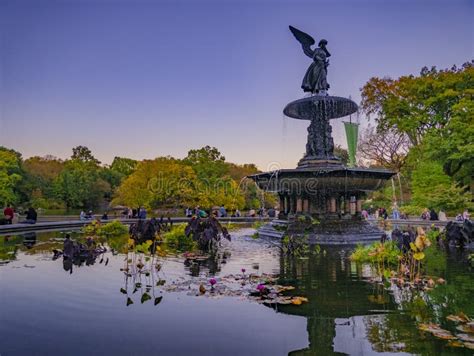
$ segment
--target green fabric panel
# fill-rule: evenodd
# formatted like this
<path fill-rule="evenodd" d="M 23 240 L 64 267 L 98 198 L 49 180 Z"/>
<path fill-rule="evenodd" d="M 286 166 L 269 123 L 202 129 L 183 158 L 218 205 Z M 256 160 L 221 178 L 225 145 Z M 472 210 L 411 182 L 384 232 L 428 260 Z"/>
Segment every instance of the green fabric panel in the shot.
<path fill-rule="evenodd" d="M 354 167 L 356 163 L 356 157 L 355 159 L 356 154 L 358 139 L 358 130 L 359 124 L 356 123 L 344 122 L 345 129 L 348 148 L 349 161 L 349 165 L 350 167 Z"/>

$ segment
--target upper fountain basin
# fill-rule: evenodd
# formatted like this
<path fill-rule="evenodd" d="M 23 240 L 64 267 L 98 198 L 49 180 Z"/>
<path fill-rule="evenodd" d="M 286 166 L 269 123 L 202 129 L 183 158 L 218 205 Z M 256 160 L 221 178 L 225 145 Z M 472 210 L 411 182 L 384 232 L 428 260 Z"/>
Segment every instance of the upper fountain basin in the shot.
<path fill-rule="evenodd" d="M 314 95 L 309 97 L 308 97 L 291 102 L 285 107 L 283 111 L 286 116 L 297 119 L 306 120 L 311 120 L 320 118 L 331 119 L 339 118 L 353 114 L 359 109 L 356 103 L 349 99 L 341 97 L 333 96 Z"/>

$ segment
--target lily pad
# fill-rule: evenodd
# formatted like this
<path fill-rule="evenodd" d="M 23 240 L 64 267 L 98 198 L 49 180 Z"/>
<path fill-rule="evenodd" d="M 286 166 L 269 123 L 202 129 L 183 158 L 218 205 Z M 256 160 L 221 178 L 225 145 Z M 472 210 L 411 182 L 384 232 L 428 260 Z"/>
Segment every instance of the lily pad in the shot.
<path fill-rule="evenodd" d="M 469 322 L 470 320 L 470 318 L 463 313 L 461 312 L 456 315 L 450 315 L 446 317 L 446 319 L 454 322 L 465 323 Z"/>
<path fill-rule="evenodd" d="M 442 330 L 439 325 L 431 323 L 426 324 L 422 323 L 420 323 L 417 328 L 423 331 L 432 333 L 437 331 Z"/>
<path fill-rule="evenodd" d="M 449 341 L 447 345 L 451 347 L 464 347 L 464 343 L 461 342 L 456 340 L 453 340 Z"/>
<path fill-rule="evenodd" d="M 163 298 L 163 296 L 158 296 L 160 297 L 156 297 L 154 301 L 154 304 L 155 306 L 161 302 Z"/>
<path fill-rule="evenodd" d="M 128 306 L 134 303 L 133 300 L 129 297 L 128 296 L 126 305 Z"/>
<path fill-rule="evenodd" d="M 474 333 L 474 327 L 469 325 L 470 324 L 463 324 L 456 326 L 456 329 L 464 333 Z"/>
<path fill-rule="evenodd" d="M 144 293 L 141 298 L 141 302 L 142 304 L 147 301 L 151 299 L 151 297 L 148 293 Z"/>
<path fill-rule="evenodd" d="M 445 340 L 452 340 L 456 339 L 456 337 L 450 333 L 450 332 L 446 330 L 440 329 L 441 330 L 431 333 L 436 337 Z"/>
<path fill-rule="evenodd" d="M 291 301 L 292 304 L 295 305 L 301 305 L 302 303 L 302 301 L 298 298 L 293 298 Z"/>
<path fill-rule="evenodd" d="M 465 342 L 467 342 L 474 343 L 474 337 L 473 335 L 465 334 L 457 334 L 456 336 L 461 340 Z"/>
<path fill-rule="evenodd" d="M 474 343 L 468 342 L 464 342 L 464 346 L 469 349 L 474 350 Z"/>

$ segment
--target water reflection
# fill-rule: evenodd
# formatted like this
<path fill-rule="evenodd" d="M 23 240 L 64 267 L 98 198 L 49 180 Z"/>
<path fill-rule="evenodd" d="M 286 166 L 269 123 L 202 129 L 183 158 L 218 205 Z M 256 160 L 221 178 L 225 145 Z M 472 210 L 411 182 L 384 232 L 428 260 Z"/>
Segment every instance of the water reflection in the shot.
<path fill-rule="evenodd" d="M 223 276 L 246 269 L 248 273 L 280 273 L 280 284 L 294 285 L 296 289 L 288 294 L 306 296 L 310 301 L 299 306 L 281 305 L 274 307 L 282 323 L 289 326 L 294 315 L 306 319 L 306 331 L 286 331 L 269 337 L 293 339 L 307 335 L 307 344 L 298 342 L 292 348 L 291 355 L 308 355 L 400 353 L 431 355 L 444 354 L 470 354 L 470 350 L 448 347 L 447 343 L 420 332 L 415 325 L 420 322 L 436 322 L 448 329 L 454 327 L 445 321 L 447 315 L 463 311 L 470 316 L 474 316 L 474 278 L 467 266 L 460 263 L 460 255 L 455 251 L 448 253 L 436 249 L 437 255 L 426 261 L 426 273 L 447 279 L 447 283 L 436 287 L 431 291 L 409 291 L 373 282 L 374 273 L 369 266 L 354 263 L 349 260 L 350 248 L 322 248 L 318 251 L 314 250 L 302 258 L 288 257 L 266 242 L 242 236 L 224 245 L 218 254 L 197 259 L 175 254 L 164 256 L 147 256 L 127 250 L 128 235 L 99 240 L 109 251 L 56 256 L 56 264 L 51 264 L 54 249 L 62 250 L 65 234 L 51 233 L 16 235 L 1 241 L 0 259 L 5 262 L 19 259 L 9 271 L 9 281 L 17 274 L 16 284 L 29 272 L 19 270 L 25 262 L 32 263 L 31 255 L 42 256 L 35 265 L 53 267 L 61 274 L 53 273 L 55 277 L 43 276 L 51 289 L 57 284 L 66 283 L 62 276 L 67 277 L 71 283 L 83 283 L 89 294 L 76 294 L 76 301 L 89 298 L 106 304 L 119 298 L 117 306 L 109 311 L 111 315 L 129 315 L 131 321 L 136 320 L 129 314 L 123 314 L 125 310 L 132 310 L 146 320 L 145 311 L 165 309 L 168 300 L 177 303 L 174 295 L 163 292 L 166 286 L 176 280 L 215 275 Z M 220 301 L 210 299 L 208 313 L 220 318 L 239 314 L 243 307 L 230 301 L 226 310 L 218 308 Z M 254 304 L 251 311 L 263 316 L 259 322 L 263 324 L 272 318 L 269 308 Z M 240 330 L 234 330 L 238 339 L 248 336 L 252 326 L 243 323 Z M 193 299 L 182 298 L 195 307 L 204 303 L 205 298 Z M 174 326 L 173 310 L 163 322 Z M 204 329 L 210 327 L 210 320 L 198 319 Z M 200 313 L 198 309 L 188 309 L 189 318 Z M 92 304 L 77 304 L 80 309 L 92 308 Z M 10 287 L 10 291 L 22 290 L 19 285 Z M 228 344 L 231 340 L 224 338 L 217 343 Z M 106 287 L 107 293 L 101 291 L 102 282 Z M 189 333 L 183 330 L 183 336 L 190 337 Z M 82 239 L 81 235 L 71 235 L 75 238 Z M 57 299 L 51 298 L 53 303 L 60 303 Z M 15 301 L 4 298 L 11 305 Z M 43 315 L 43 322 L 47 323 L 47 316 Z M 204 339 L 195 343 L 200 346 Z M 17 292 L 17 297 L 26 293 Z"/>
<path fill-rule="evenodd" d="M 23 244 L 26 248 L 30 249 L 36 244 L 37 240 L 37 236 L 36 232 L 31 232 L 21 235 L 23 238 Z"/>
<path fill-rule="evenodd" d="M 318 253 L 313 252 L 303 259 L 290 258 L 282 255 L 280 261 L 280 273 L 282 279 L 298 285 L 298 292 L 309 297 L 309 303 L 298 308 L 281 306 L 278 312 L 306 316 L 309 341 L 309 348 L 293 351 L 291 355 L 324 355 L 336 353 L 358 355 L 381 353 L 401 353 L 430 355 L 447 354 L 471 354 L 470 350 L 448 347 L 446 342 L 422 334 L 416 327 L 416 322 L 428 320 L 441 322 L 449 314 L 462 310 L 472 316 L 474 312 L 472 298 L 474 278 L 466 268 L 453 258 L 444 256 L 446 269 L 442 275 L 454 283 L 439 286 L 432 291 L 417 291 L 395 290 L 394 286 L 372 283 L 375 275 L 369 266 L 351 263 L 348 257 L 351 251 L 344 248 L 327 248 Z"/>

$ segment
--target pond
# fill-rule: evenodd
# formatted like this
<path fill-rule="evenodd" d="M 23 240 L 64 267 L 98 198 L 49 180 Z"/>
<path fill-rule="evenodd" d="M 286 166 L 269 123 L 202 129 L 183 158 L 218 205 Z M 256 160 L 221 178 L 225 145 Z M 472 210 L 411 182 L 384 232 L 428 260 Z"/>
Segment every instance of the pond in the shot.
<path fill-rule="evenodd" d="M 447 341 L 438 339 L 417 329 L 419 322 L 435 322 L 454 332 L 456 325 L 446 320 L 446 315 L 461 312 L 474 317 L 474 276 L 457 252 L 440 252 L 437 260 L 427 267 L 431 273 L 448 281 L 428 292 L 412 294 L 373 282 L 374 274 L 370 266 L 357 264 L 348 260 L 352 247 L 324 247 L 312 250 L 302 257 L 285 257 L 273 242 L 252 238 L 254 230 L 246 228 L 232 232 L 233 242 L 223 241 L 220 258 L 193 262 L 179 253 L 164 253 L 143 263 L 157 263 L 160 267 L 141 277 L 127 277 L 126 263 L 131 261 L 121 247 L 127 236 L 105 239 L 106 252 L 79 265 L 53 258 L 53 249 L 61 249 L 65 232 L 44 232 L 0 238 L 0 278 L 1 284 L 0 355 L 141 355 L 146 353 L 164 355 L 326 355 L 335 354 L 368 355 L 376 354 L 471 355 L 473 350 L 449 346 Z M 217 281 L 216 290 L 233 278 L 252 274 L 279 276 L 278 284 L 296 287 L 289 294 L 307 297 L 309 302 L 298 305 L 273 305 L 261 304 L 241 293 L 213 293 L 206 282 L 213 276 Z M 201 282 L 206 284 L 206 294 L 196 292 Z"/>

